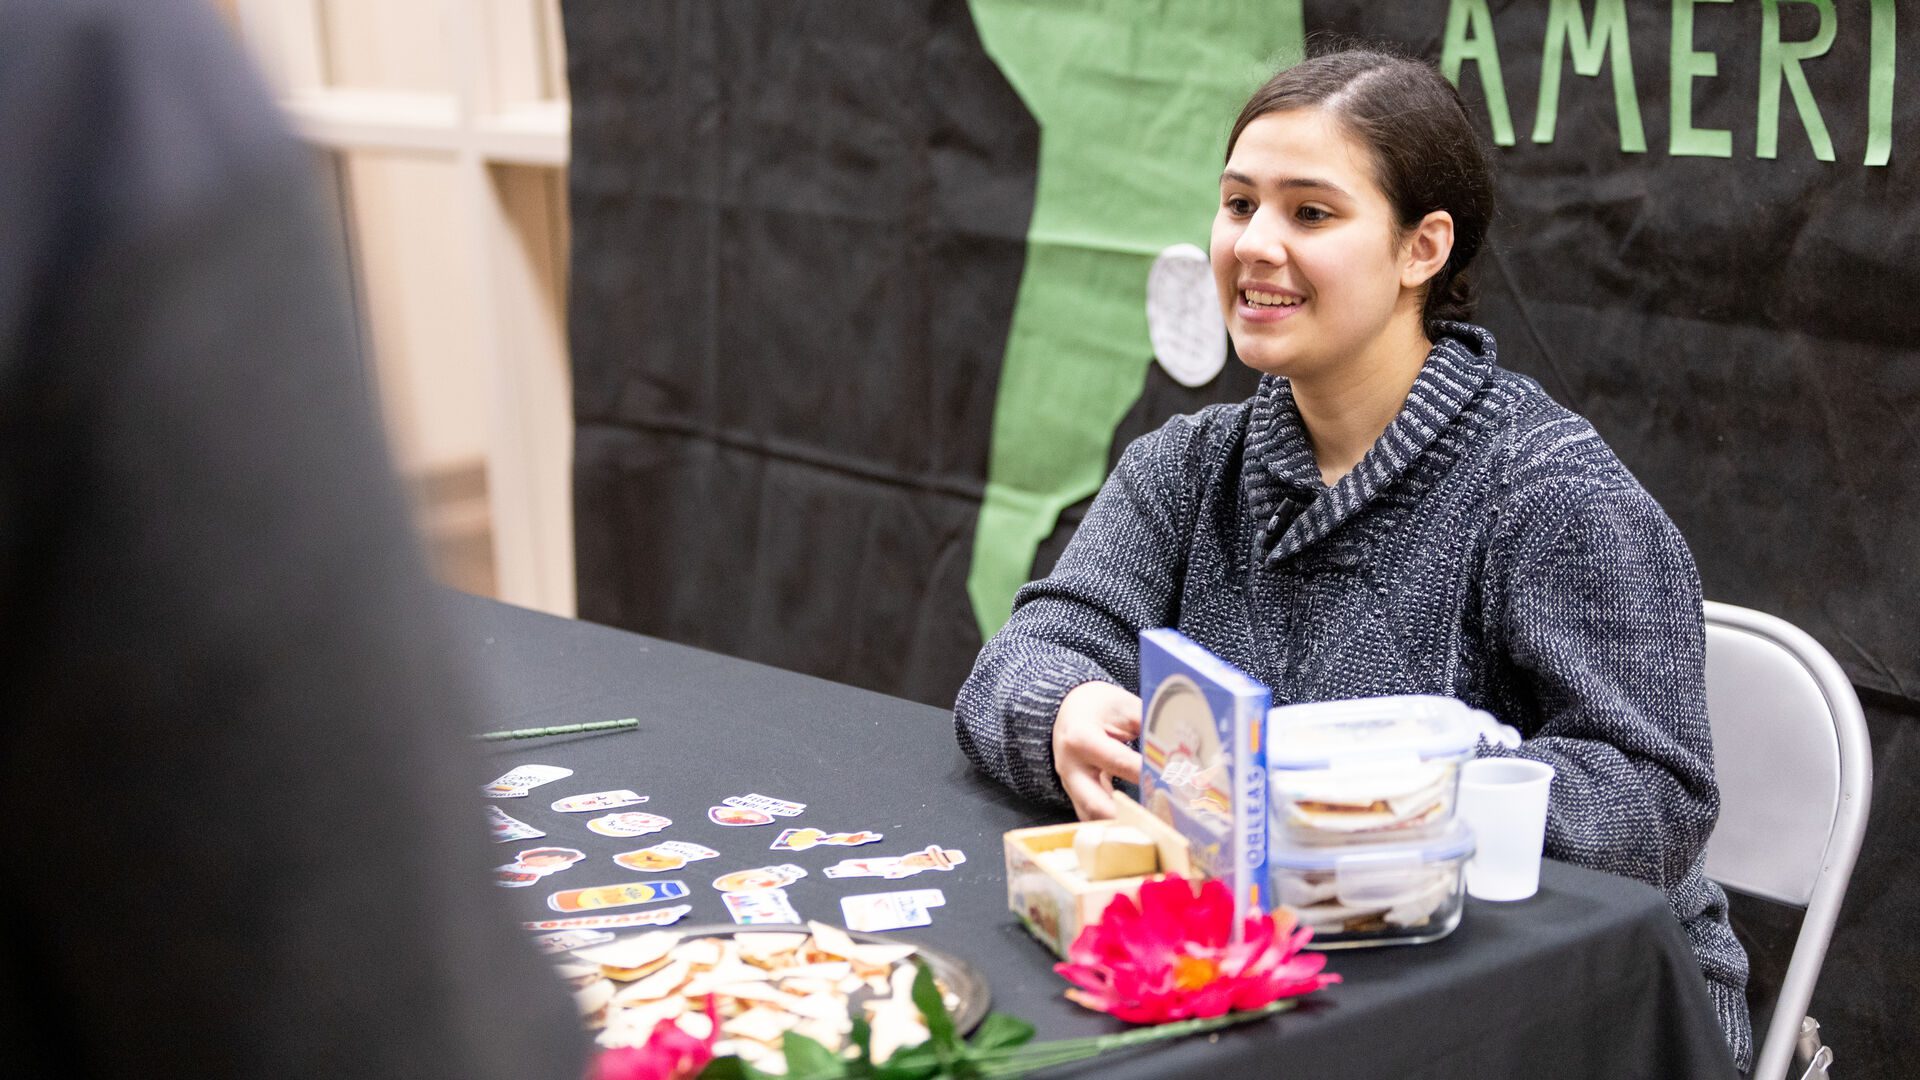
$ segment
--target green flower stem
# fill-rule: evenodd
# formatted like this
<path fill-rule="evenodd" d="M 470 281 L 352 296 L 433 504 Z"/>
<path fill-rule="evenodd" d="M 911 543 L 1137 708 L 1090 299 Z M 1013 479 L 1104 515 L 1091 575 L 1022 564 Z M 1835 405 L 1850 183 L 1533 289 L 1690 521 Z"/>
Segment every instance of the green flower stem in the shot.
<path fill-rule="evenodd" d="M 1023 1076 L 1038 1070 L 1089 1059 L 1104 1053 L 1216 1030 L 1255 1020 L 1294 1008 L 1299 1001 L 1287 998 L 1257 1009 L 1230 1013 L 1217 1017 L 1192 1019 L 1136 1028 L 1125 1032 L 1019 1045 L 993 1050 L 978 1050 L 962 1047 L 950 1062 L 942 1062 L 936 1077 L 973 1077 L 983 1080 Z M 790 1074 L 787 1080 L 848 1080 L 873 1074 L 863 1070 L 883 1067 L 850 1062 L 827 1074 Z"/>
<path fill-rule="evenodd" d="M 482 733 L 474 737 L 483 741 L 512 740 L 626 729 L 637 727 L 639 721 L 636 717 L 616 720 Z"/>
<path fill-rule="evenodd" d="M 1298 1005 L 1295 1000 L 1280 1000 L 1255 1010 L 1230 1013 L 1217 1017 L 1192 1019 L 1139 1028 L 1126 1032 L 1033 1044 L 991 1051 L 974 1052 L 968 1056 L 983 1077 L 1017 1076 L 1035 1070 L 1085 1059 L 1106 1052 L 1220 1029 L 1288 1010 Z"/>

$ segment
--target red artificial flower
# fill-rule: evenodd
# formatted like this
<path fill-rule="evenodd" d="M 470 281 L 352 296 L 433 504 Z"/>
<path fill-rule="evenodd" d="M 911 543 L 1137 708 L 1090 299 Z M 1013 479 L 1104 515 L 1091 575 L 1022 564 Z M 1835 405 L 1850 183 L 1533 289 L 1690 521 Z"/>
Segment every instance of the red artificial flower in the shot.
<path fill-rule="evenodd" d="M 710 994 L 706 1001 L 706 1014 L 712 1026 L 705 1039 L 695 1038 L 673 1021 L 657 1022 L 643 1046 L 614 1048 L 601 1052 L 587 1080 L 688 1080 L 698 1074 L 713 1058 L 713 1047 L 719 1036 L 719 1025 L 713 998 Z"/>
<path fill-rule="evenodd" d="M 1126 894 L 1115 896 L 1098 922 L 1083 928 L 1056 971 L 1075 986 L 1066 995 L 1082 1005 L 1132 1023 L 1156 1023 L 1258 1008 L 1280 999 L 1311 993 L 1341 979 L 1337 974 L 1323 973 L 1325 955 L 1300 952 L 1313 931 L 1296 927 L 1291 915 L 1246 918 L 1241 943 L 1231 943 L 1234 901 L 1228 886 L 1218 880 L 1204 880 L 1197 893 L 1188 879 L 1170 876 L 1142 884 L 1138 905 Z"/>

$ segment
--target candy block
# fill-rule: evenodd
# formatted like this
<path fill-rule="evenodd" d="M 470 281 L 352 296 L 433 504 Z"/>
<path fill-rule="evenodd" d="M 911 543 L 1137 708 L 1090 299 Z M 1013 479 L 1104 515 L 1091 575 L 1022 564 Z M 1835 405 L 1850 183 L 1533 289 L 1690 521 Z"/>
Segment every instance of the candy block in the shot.
<path fill-rule="evenodd" d="M 1097 921 L 1116 895 L 1136 895 L 1140 885 L 1163 872 L 1192 877 L 1187 839 L 1148 813 L 1122 792 L 1115 792 L 1116 816 L 1114 823 L 1071 823 L 1010 831 L 1003 836 L 1010 908 L 1036 938 L 1062 957 L 1084 926 Z M 1141 859 L 1129 833 L 1147 840 L 1156 867 L 1143 874 L 1094 881 L 1080 871 L 1074 843 L 1082 830 L 1105 834 L 1110 842 L 1116 832 L 1123 843 L 1112 848 L 1118 858 Z"/>

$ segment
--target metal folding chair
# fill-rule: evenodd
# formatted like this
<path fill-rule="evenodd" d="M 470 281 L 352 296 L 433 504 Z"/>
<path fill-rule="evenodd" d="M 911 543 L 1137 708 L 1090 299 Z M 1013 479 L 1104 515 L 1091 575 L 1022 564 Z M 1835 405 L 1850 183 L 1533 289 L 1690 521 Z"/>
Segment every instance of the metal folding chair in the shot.
<path fill-rule="evenodd" d="M 1760 1040 L 1752 1080 L 1786 1080 L 1798 1057 L 1800 1080 L 1824 1078 L 1834 1053 L 1819 1043 L 1818 1024 L 1805 1016 L 1863 837 L 1870 803 L 1872 766 L 1867 731 L 1857 694 L 1833 657 L 1807 634 L 1777 617 L 1727 604 L 1706 602 L 1706 685 L 1723 809 L 1706 854 L 1706 871 L 1712 879 L 1745 893 L 1805 909 L 1770 1025 Z"/>

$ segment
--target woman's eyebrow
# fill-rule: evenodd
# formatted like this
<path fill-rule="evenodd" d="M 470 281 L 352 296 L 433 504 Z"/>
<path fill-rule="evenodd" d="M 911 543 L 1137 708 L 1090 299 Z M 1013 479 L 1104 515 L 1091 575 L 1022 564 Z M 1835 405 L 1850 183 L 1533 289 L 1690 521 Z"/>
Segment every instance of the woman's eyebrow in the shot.
<path fill-rule="evenodd" d="M 1309 177 L 1298 177 L 1279 181 L 1275 186 L 1284 189 L 1306 189 L 1323 191 L 1343 197 L 1352 198 L 1346 190 L 1327 180 Z M 1230 169 L 1223 172 L 1221 178 L 1222 183 L 1233 182 L 1250 188 L 1259 186 L 1251 177 Z"/>

